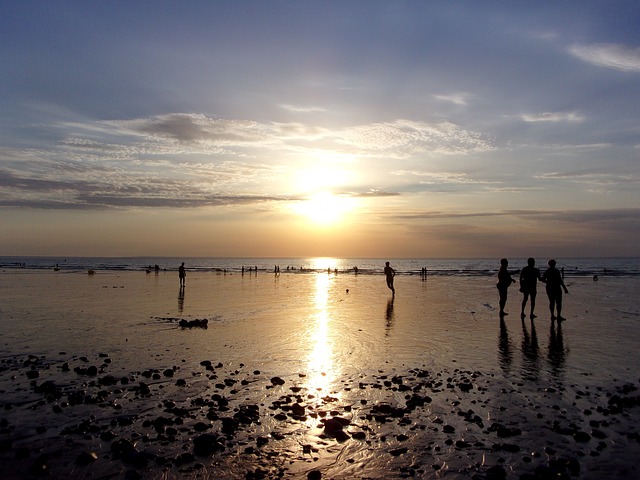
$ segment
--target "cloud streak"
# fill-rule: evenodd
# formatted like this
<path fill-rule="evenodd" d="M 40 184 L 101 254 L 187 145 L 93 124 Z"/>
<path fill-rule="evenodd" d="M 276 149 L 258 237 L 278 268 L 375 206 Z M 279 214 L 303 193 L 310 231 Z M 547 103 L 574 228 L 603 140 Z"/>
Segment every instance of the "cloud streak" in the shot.
<path fill-rule="evenodd" d="M 569 53 L 584 61 L 597 66 L 628 72 L 640 72 L 640 47 L 632 47 L 627 45 L 615 44 L 592 44 L 588 45 L 580 44 L 575 44 L 569 47 Z"/>

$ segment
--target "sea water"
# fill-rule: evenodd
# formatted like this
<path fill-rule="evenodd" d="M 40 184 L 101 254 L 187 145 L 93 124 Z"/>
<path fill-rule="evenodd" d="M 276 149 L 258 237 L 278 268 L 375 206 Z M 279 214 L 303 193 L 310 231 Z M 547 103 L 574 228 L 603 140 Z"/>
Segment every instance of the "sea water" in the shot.
<path fill-rule="evenodd" d="M 314 273 L 326 271 L 341 273 L 381 274 L 387 260 L 397 273 L 403 275 L 422 275 L 425 268 L 428 275 L 481 276 L 495 276 L 500 266 L 500 258 L 465 258 L 461 259 L 437 258 L 399 258 L 393 259 L 371 258 L 297 257 L 268 258 L 262 257 L 72 257 L 8 256 L 0 258 L 0 269 L 46 269 L 57 268 L 63 271 L 80 271 L 95 270 L 124 271 L 154 269 L 156 265 L 162 270 L 176 270 L 181 263 L 190 271 L 218 271 L 239 272 L 243 271 L 264 272 L 273 272 L 277 267 L 281 273 Z M 566 276 L 640 276 L 640 257 L 593 257 L 591 258 L 557 258 L 557 268 L 562 269 Z M 514 272 L 528 264 L 525 258 L 511 258 L 510 269 Z M 537 266 L 543 271 L 546 267 L 546 259 L 538 259 Z"/>

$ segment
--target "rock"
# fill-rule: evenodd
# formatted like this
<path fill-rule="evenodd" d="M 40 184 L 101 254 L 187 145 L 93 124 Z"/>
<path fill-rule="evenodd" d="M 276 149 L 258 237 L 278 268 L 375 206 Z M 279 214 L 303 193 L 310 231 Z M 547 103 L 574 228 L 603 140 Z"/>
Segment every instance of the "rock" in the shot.
<path fill-rule="evenodd" d="M 473 390 L 473 384 L 467 382 L 463 382 L 463 383 L 458 384 L 459 389 L 464 392 L 469 392 L 472 388 Z"/>
<path fill-rule="evenodd" d="M 116 385 L 120 381 L 111 375 L 107 375 L 98 379 L 98 384 L 105 386 L 109 386 Z"/>
<path fill-rule="evenodd" d="M 592 436 L 585 432 L 581 431 L 578 431 L 573 434 L 574 441 L 581 443 L 586 443 L 590 441 Z"/>
<path fill-rule="evenodd" d="M 393 456 L 398 456 L 404 454 L 408 452 L 408 448 L 403 447 L 401 448 L 394 449 L 390 451 L 388 452 Z"/>
<path fill-rule="evenodd" d="M 96 453 L 94 452 L 81 452 L 76 458 L 76 464 L 80 466 L 86 466 L 96 461 L 98 457 Z"/>
<path fill-rule="evenodd" d="M 217 435 L 210 433 L 205 433 L 193 439 L 194 448 L 193 451 L 195 455 L 202 456 L 209 456 L 219 451 L 224 450 L 224 445 L 220 440 Z"/>
<path fill-rule="evenodd" d="M 138 468 L 141 468 L 147 465 L 148 459 L 146 454 L 137 450 L 132 442 L 126 439 L 120 439 L 112 442 L 111 448 L 114 458 L 120 458 L 126 463 L 128 463 Z"/>
<path fill-rule="evenodd" d="M 235 434 L 238 428 L 239 424 L 238 419 L 226 417 L 221 419 L 222 421 L 222 426 L 221 431 L 226 434 L 233 435 Z"/>
<path fill-rule="evenodd" d="M 203 432 L 211 428 L 211 425 L 203 422 L 198 422 L 193 427 L 196 432 Z"/>
<path fill-rule="evenodd" d="M 487 469 L 487 474 L 484 480 L 501 480 L 507 478 L 507 471 L 501 466 L 497 465 L 491 467 Z"/>
<path fill-rule="evenodd" d="M 271 378 L 271 381 L 272 385 L 276 386 L 277 385 L 284 385 L 285 383 L 285 381 L 281 378 L 276 376 L 276 377 Z"/>

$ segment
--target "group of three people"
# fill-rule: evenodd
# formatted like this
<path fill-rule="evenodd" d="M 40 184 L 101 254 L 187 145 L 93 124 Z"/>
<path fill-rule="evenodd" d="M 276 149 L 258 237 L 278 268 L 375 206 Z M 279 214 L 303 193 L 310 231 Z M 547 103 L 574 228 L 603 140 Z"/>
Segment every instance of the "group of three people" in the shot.
<path fill-rule="evenodd" d="M 548 261 L 548 269 L 541 275 L 539 269 L 535 267 L 535 259 L 530 257 L 527 261 L 527 266 L 520 271 L 520 290 L 523 294 L 523 298 L 521 306 L 521 317 L 525 318 L 525 307 L 530 297 L 530 318 L 533 319 L 537 316 L 534 314 L 538 280 L 545 283 L 546 291 L 549 301 L 549 308 L 551 315 L 551 320 L 556 320 L 560 321 L 565 320 L 561 315 L 562 309 L 562 299 L 563 291 L 568 294 L 568 289 L 564 283 L 561 272 L 556 267 L 556 261 L 552 259 Z M 516 281 L 511 277 L 511 273 L 507 269 L 509 260 L 502 258 L 501 265 L 498 275 L 498 281 L 497 286 L 499 294 L 500 317 L 507 315 L 504 309 L 506 305 L 508 287 Z"/>

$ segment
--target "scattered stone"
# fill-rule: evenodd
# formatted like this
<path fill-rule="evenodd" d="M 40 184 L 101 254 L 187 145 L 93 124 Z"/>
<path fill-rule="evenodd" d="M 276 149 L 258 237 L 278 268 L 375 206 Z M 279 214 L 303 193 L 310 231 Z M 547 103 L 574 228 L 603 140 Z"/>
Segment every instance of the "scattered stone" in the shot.
<path fill-rule="evenodd" d="M 221 441 L 217 435 L 210 433 L 205 433 L 194 438 L 193 443 L 194 446 L 193 451 L 194 454 L 200 456 L 209 456 L 217 452 L 224 450 L 224 445 Z"/>
<path fill-rule="evenodd" d="M 76 458 L 76 464 L 80 466 L 86 466 L 96 461 L 98 457 L 96 453 L 94 452 L 81 452 Z"/>

